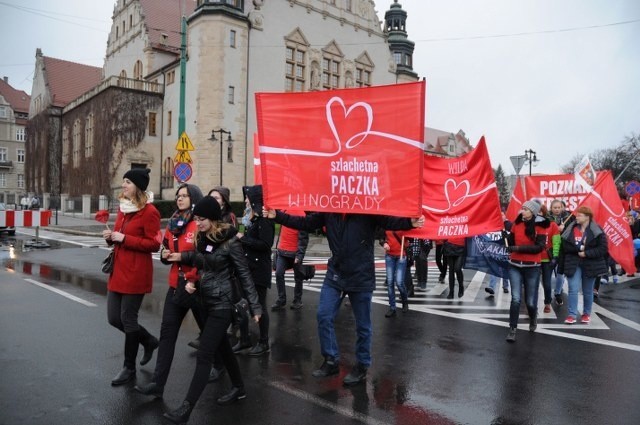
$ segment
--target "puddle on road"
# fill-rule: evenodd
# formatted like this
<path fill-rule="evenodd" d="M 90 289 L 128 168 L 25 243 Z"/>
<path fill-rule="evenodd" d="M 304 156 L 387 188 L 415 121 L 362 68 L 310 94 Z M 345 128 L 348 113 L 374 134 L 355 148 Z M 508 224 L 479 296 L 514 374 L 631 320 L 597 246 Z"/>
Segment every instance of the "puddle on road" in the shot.
<path fill-rule="evenodd" d="M 67 244 L 56 241 L 47 241 L 49 248 L 36 248 L 29 244 L 30 240 L 25 240 L 13 238 L 1 238 L 0 243 L 0 267 L 23 274 L 48 285 L 64 290 L 64 284 L 70 284 L 82 290 L 88 291 L 94 294 L 103 296 L 107 296 L 107 274 L 102 279 L 91 276 L 85 275 L 80 270 L 67 269 L 45 264 L 38 263 L 20 258 L 21 253 L 32 251 L 40 252 L 67 247 Z M 161 291 L 156 291 L 145 296 L 141 308 L 149 312 L 161 314 L 166 292 L 164 286 Z"/>

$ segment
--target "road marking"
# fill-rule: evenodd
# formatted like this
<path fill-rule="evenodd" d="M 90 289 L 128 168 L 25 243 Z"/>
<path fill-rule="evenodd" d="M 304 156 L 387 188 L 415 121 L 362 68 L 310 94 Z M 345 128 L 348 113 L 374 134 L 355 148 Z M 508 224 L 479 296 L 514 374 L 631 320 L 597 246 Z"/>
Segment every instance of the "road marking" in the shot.
<path fill-rule="evenodd" d="M 97 307 L 97 305 L 78 297 L 56 288 L 50 286 L 32 279 L 28 278 L 24 280 L 35 285 L 53 292 L 63 296 L 71 300 L 79 303 L 89 307 Z"/>
<path fill-rule="evenodd" d="M 357 412 L 352 409 L 340 406 L 307 392 L 297 389 L 278 381 L 270 381 L 267 385 L 282 391 L 323 408 L 327 409 L 351 419 L 370 425 L 387 425 L 387 422 L 380 421 L 367 415 Z"/>

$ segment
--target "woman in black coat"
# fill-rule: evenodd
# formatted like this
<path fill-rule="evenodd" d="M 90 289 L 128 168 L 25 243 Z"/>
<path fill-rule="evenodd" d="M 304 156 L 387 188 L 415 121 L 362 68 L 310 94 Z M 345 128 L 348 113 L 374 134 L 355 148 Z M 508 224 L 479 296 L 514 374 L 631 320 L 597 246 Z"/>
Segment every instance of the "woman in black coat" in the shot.
<path fill-rule="evenodd" d="M 600 275 L 607 273 L 607 260 L 608 249 L 606 236 L 601 227 L 593 221 L 593 211 L 589 208 L 584 206 L 578 208 L 575 213 L 575 221 L 565 227 L 561 237 L 561 247 L 558 268 L 558 272 L 567 276 L 569 289 L 568 300 L 568 316 L 564 323 L 571 324 L 576 323 L 578 310 L 578 291 L 582 287 L 584 308 L 580 321 L 585 324 L 590 323 L 590 318 L 593 301 L 593 292 L 595 279 Z"/>
<path fill-rule="evenodd" d="M 185 290 L 196 298 L 206 315 L 200 346 L 197 355 L 196 368 L 186 397 L 181 406 L 170 412 L 165 413 L 165 417 L 175 423 L 183 423 L 187 421 L 195 404 L 201 395 L 207 384 L 214 355 L 218 351 L 228 372 L 233 386 L 229 393 L 217 399 L 218 404 L 226 405 L 246 397 L 240 370 L 228 338 L 227 329 L 232 322 L 233 308 L 233 275 L 241 283 L 244 294 L 250 304 L 256 322 L 260 320 L 261 308 L 241 244 L 235 236 L 237 232 L 231 225 L 221 222 L 221 213 L 220 206 L 214 198 L 207 196 L 195 205 L 193 212 L 194 220 L 197 224 L 196 251 L 170 253 L 167 259 L 197 268 L 200 275 L 197 283 L 189 281 L 185 286 Z"/>
<path fill-rule="evenodd" d="M 274 240 L 275 226 L 272 221 L 262 217 L 263 199 L 262 185 L 242 187 L 245 198 L 246 209 L 242 221 L 245 229 L 244 234 L 237 234 L 241 242 L 258 295 L 259 302 L 262 307 L 262 315 L 259 322 L 260 337 L 256 345 L 247 353 L 251 356 L 259 356 L 269 352 L 269 318 L 266 303 L 267 289 L 271 287 L 272 271 L 271 250 Z M 249 334 L 248 321 L 242 321 L 240 325 L 241 336 L 239 342 L 232 348 L 235 353 L 251 346 Z"/>

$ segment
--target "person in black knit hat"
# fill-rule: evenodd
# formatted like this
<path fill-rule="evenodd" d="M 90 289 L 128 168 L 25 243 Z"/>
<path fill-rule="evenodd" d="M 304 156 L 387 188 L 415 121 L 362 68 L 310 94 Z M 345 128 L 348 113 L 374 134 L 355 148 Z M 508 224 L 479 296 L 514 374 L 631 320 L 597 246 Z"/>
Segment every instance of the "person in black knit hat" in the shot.
<path fill-rule="evenodd" d="M 125 334 L 123 369 L 112 379 L 111 385 L 122 385 L 137 378 L 135 363 L 140 343 L 143 347 L 145 352 L 139 364 L 144 365 L 150 361 L 154 351 L 158 346 L 158 340 L 138 323 L 138 313 L 145 294 L 152 292 L 153 274 L 152 253 L 157 252 L 160 246 L 160 214 L 152 204 L 153 194 L 146 192 L 149 182 L 149 169 L 131 169 L 124 174 L 121 193 L 119 197 L 119 209 L 113 229 L 103 230 L 103 237 L 109 246 L 114 247 L 114 265 L 108 281 L 107 312 L 109 324 Z"/>
<path fill-rule="evenodd" d="M 229 392 L 217 399 L 219 405 L 228 405 L 246 397 L 240 369 L 226 332 L 232 321 L 233 311 L 233 275 L 237 279 L 254 315 L 254 320 L 258 323 L 262 311 L 241 243 L 236 236 L 237 230 L 229 224 L 221 221 L 221 209 L 216 200 L 210 196 L 206 196 L 194 206 L 193 216 L 197 226 L 196 243 L 196 250 L 169 254 L 167 260 L 198 268 L 199 276 L 197 282 L 189 281 L 185 286 L 186 292 L 198 294 L 194 297 L 201 305 L 206 316 L 195 369 L 188 392 L 182 404 L 174 410 L 167 411 L 163 416 L 175 423 L 183 423 L 187 422 L 196 403 L 207 385 L 214 356 L 218 351 L 233 385 Z"/>

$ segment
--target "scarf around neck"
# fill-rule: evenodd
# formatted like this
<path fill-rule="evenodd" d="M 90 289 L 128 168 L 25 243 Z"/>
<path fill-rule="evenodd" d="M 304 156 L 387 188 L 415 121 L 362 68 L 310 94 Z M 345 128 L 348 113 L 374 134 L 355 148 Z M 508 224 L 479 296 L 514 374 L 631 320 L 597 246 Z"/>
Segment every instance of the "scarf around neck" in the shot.
<path fill-rule="evenodd" d="M 132 201 L 126 198 L 122 198 L 120 201 L 120 207 L 119 205 L 120 211 L 124 214 L 131 213 L 139 211 L 141 208 L 137 207 Z M 152 203 L 154 198 L 152 192 L 146 191 L 147 199 L 147 203 Z"/>
<path fill-rule="evenodd" d="M 182 234 L 187 225 L 192 219 L 192 211 L 190 207 L 189 209 L 182 211 L 176 210 L 172 216 L 169 220 L 168 224 L 168 228 L 169 232 L 176 236 Z"/>

